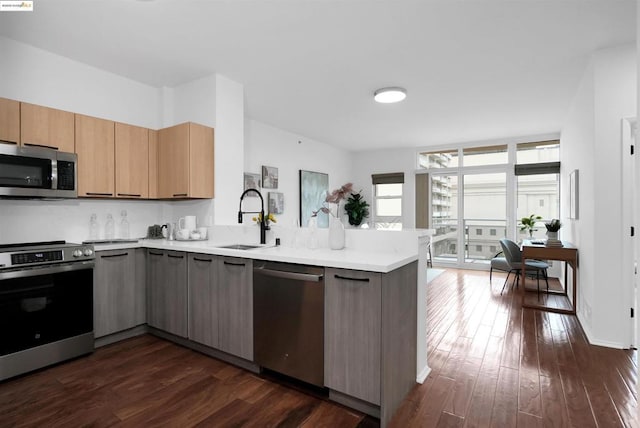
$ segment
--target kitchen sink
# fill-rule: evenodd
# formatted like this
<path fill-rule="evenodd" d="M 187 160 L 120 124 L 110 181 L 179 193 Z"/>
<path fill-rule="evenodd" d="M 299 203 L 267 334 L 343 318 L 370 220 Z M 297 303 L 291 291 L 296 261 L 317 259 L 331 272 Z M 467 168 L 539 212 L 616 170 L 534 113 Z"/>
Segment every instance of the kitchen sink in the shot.
<path fill-rule="evenodd" d="M 248 250 L 262 247 L 260 245 L 256 245 L 236 244 L 232 244 L 230 245 L 220 246 L 216 248 L 232 249 L 239 250 Z"/>

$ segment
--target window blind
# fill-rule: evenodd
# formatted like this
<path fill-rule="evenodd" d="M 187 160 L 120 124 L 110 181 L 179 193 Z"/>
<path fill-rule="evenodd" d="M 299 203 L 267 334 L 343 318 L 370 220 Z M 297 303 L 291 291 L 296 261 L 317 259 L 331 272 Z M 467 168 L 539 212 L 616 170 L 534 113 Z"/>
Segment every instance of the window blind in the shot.
<path fill-rule="evenodd" d="M 524 175 L 549 174 L 560 173 L 560 162 L 548 162 L 544 163 L 526 164 L 519 165 L 515 165 L 515 176 Z"/>
<path fill-rule="evenodd" d="M 372 184 L 376 185 L 379 184 L 391 184 L 404 183 L 404 172 L 399 172 L 397 173 L 373 174 L 372 175 Z"/>

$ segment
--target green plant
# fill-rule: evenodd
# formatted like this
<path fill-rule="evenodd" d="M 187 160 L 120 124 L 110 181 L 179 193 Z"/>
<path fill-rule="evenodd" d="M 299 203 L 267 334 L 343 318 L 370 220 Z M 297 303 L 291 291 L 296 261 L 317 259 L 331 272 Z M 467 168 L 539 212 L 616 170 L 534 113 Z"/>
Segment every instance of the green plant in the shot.
<path fill-rule="evenodd" d="M 562 225 L 562 224 L 559 219 L 553 219 L 550 221 L 545 223 L 545 226 L 548 232 L 558 232 Z"/>
<path fill-rule="evenodd" d="M 358 193 L 351 193 L 345 205 L 345 210 L 347 213 L 350 225 L 357 226 L 361 224 L 363 220 L 369 216 L 369 205 L 367 201 L 363 198 L 359 191 Z"/>
<path fill-rule="evenodd" d="M 537 221 L 542 219 L 542 217 L 534 214 L 532 214 L 528 217 L 523 217 L 520 221 L 521 224 L 520 231 L 526 231 L 528 232 L 530 237 L 532 236 L 534 231 L 536 231 L 535 224 Z"/>

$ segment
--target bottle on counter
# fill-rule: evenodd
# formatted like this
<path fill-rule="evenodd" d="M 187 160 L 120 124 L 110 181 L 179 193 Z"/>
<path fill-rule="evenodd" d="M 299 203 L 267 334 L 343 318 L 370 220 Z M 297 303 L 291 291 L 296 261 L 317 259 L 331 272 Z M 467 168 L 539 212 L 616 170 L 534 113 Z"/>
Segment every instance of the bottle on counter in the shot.
<path fill-rule="evenodd" d="M 99 240 L 100 228 L 99 224 L 97 220 L 97 216 L 94 212 L 91 216 L 89 226 L 89 239 L 92 240 Z"/>
<path fill-rule="evenodd" d="M 129 229 L 130 231 L 129 224 L 129 223 L 127 219 L 127 211 L 122 209 L 121 213 L 120 230 L 119 232 L 120 238 L 127 239 L 129 238 L 130 234 Z"/>
<path fill-rule="evenodd" d="M 115 237 L 115 225 L 113 217 L 110 213 L 108 214 L 107 215 L 107 220 L 105 226 L 105 239 L 114 239 Z"/>

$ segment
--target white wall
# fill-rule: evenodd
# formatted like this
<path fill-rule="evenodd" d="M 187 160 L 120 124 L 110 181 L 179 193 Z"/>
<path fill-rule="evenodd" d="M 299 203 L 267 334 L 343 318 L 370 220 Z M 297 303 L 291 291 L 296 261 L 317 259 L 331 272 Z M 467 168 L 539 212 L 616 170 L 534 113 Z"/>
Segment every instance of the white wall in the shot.
<path fill-rule="evenodd" d="M 415 228 L 415 176 L 417 153 L 416 149 L 410 148 L 406 149 L 379 150 L 362 152 L 357 152 L 353 157 L 353 172 L 354 188 L 358 190 L 362 189 L 362 195 L 371 204 L 370 216 L 373 216 L 373 197 L 372 193 L 373 189 L 371 175 L 385 173 L 404 172 L 404 179 L 402 209 L 402 219 L 404 228 Z M 367 220 L 371 223 L 372 219 L 371 217 Z"/>
<path fill-rule="evenodd" d="M 294 227 L 299 216 L 299 169 L 325 173 L 329 174 L 329 190 L 332 190 L 350 181 L 354 181 L 355 175 L 351 173 L 352 157 L 351 153 L 320 142 L 309 139 L 250 119 L 245 121 L 245 149 L 244 172 L 261 174 L 262 165 L 278 167 L 278 189 L 262 189 L 262 194 L 265 201 L 265 212 L 267 202 L 268 192 L 272 191 L 284 193 L 284 213 L 277 216 L 279 226 L 285 226 Z M 259 210 L 259 198 L 245 198 L 243 205 L 243 210 Z M 241 185 L 238 192 L 238 198 L 242 190 Z"/>
<path fill-rule="evenodd" d="M 0 56 L 2 63 L 0 70 L 0 97 L 4 97 L 151 128 L 158 128 L 160 124 L 160 93 L 157 89 L 33 47 L 0 37 Z M 0 200 L 0 242 L 7 243 L 59 239 L 73 241 L 88 239 L 90 214 L 96 213 L 103 230 L 107 214 L 111 213 L 118 223 L 121 209 L 127 209 L 131 236 L 144 236 L 148 225 L 170 220 L 170 205 L 160 202 L 137 202 L 114 200 L 106 201 L 78 200 L 59 201 L 26 201 Z"/>
<path fill-rule="evenodd" d="M 578 316 L 592 343 L 620 347 L 629 346 L 630 330 L 629 309 L 631 302 L 625 300 L 626 293 L 624 288 L 632 285 L 622 283 L 622 245 L 623 239 L 621 223 L 622 187 L 621 166 L 622 152 L 621 119 L 636 115 L 637 73 L 635 46 L 623 46 L 594 53 L 579 88 L 562 131 L 561 142 L 561 186 L 563 222 L 563 237 L 576 244 L 579 250 L 578 303 Z M 568 218 L 569 172 L 579 169 L 579 218 L 575 221 Z"/>

